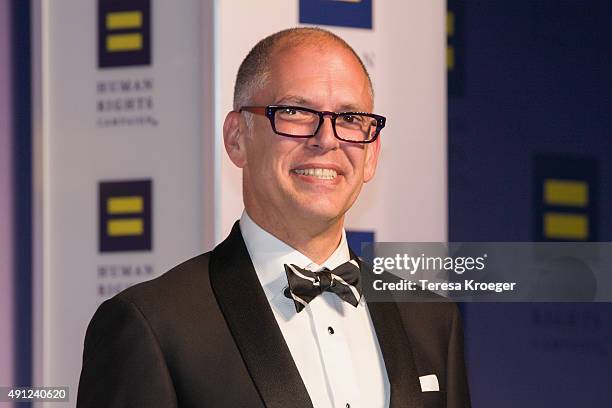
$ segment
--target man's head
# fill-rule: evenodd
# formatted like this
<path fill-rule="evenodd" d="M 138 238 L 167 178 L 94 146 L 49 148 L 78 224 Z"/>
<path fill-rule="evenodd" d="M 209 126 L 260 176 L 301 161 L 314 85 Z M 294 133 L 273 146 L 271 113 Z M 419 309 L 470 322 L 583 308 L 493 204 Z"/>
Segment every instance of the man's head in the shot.
<path fill-rule="evenodd" d="M 279 135 L 274 132 L 270 121 L 265 115 L 239 111 L 246 106 L 292 105 L 319 111 L 344 112 L 371 112 L 373 105 L 371 81 L 363 64 L 351 47 L 333 33 L 313 28 L 298 28 L 279 32 L 259 42 L 243 61 L 238 73 L 234 97 L 234 110 L 227 115 L 224 127 L 224 142 L 230 159 L 243 170 L 243 191 L 246 210 L 255 221 L 269 230 L 293 228 L 297 230 L 284 233 L 315 234 L 319 231 L 342 224 L 346 212 L 352 205 L 360 192 L 362 185 L 373 177 L 379 150 L 379 138 L 372 143 L 364 144 L 341 141 L 334 136 L 330 116 L 326 116 L 315 136 L 310 138 L 293 138 Z"/>
<path fill-rule="evenodd" d="M 234 90 L 233 107 L 236 112 L 242 107 L 250 104 L 253 94 L 268 84 L 270 78 L 271 58 L 276 47 L 280 45 L 295 47 L 317 44 L 322 46 L 332 44 L 339 46 L 352 53 L 361 66 L 368 80 L 370 97 L 374 96 L 373 88 L 370 76 L 361 59 L 355 52 L 351 46 L 338 36 L 329 31 L 313 27 L 302 27 L 283 30 L 273 34 L 261 40 L 254 46 L 241 63 L 237 75 Z"/>

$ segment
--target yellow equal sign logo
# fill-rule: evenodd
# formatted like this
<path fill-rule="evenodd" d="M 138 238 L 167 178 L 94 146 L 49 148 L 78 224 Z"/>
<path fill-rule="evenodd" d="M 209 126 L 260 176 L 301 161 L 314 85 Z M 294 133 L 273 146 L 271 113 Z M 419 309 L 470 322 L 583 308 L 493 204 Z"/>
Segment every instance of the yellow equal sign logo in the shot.
<path fill-rule="evenodd" d="M 133 236 L 142 235 L 144 231 L 144 223 L 142 218 L 136 217 L 131 218 L 109 219 L 107 222 L 107 233 L 109 237 L 126 236 Z M 138 196 L 127 196 L 125 197 L 114 197 L 108 198 L 106 212 L 110 215 L 141 214 L 144 208 L 143 198 Z"/>
<path fill-rule="evenodd" d="M 448 10 L 446 18 L 446 25 L 447 37 L 452 38 L 455 32 L 455 16 L 453 11 Z M 447 66 L 447 70 L 453 70 L 455 65 L 455 53 L 454 46 L 448 42 L 447 47 L 446 56 Z"/>
<path fill-rule="evenodd" d="M 576 209 L 579 208 L 586 208 L 589 204 L 589 190 L 588 185 L 585 181 L 564 179 L 544 179 L 543 197 L 546 206 L 563 207 Z M 550 239 L 574 240 L 581 241 L 589 239 L 589 220 L 588 215 L 574 212 L 568 213 L 551 210 L 545 213 L 543 222 L 544 236 Z"/>
<path fill-rule="evenodd" d="M 447 92 L 449 97 L 463 97 L 465 93 L 466 82 L 465 79 L 465 24 L 465 1 L 459 0 L 446 0 L 447 7 L 445 19 L 446 37 L 447 42 L 446 47 Z"/>
<path fill-rule="evenodd" d="M 126 181 L 105 181 L 99 183 L 99 242 L 100 252 L 132 251 L 151 250 L 152 246 L 152 205 L 151 200 L 152 180 L 128 180 Z"/>
<path fill-rule="evenodd" d="M 151 0 L 98 0 L 98 68 L 104 68 L 151 65 Z"/>
<path fill-rule="evenodd" d="M 106 15 L 106 28 L 109 33 L 115 30 L 137 29 L 141 29 L 143 24 L 142 12 L 138 11 L 128 11 L 126 12 L 111 12 Z M 143 38 L 142 33 L 132 33 L 108 34 L 106 38 L 106 50 L 109 52 L 120 52 L 141 50 L 143 47 Z"/>

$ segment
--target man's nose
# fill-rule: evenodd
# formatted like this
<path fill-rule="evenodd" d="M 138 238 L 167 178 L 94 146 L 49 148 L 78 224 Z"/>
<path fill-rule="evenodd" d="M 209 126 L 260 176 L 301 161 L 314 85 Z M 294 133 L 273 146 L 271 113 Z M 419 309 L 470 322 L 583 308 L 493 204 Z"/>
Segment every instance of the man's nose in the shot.
<path fill-rule="evenodd" d="M 340 141 L 335 137 L 332 122 L 332 118 L 329 116 L 324 116 L 323 122 L 319 128 L 317 133 L 312 138 L 308 139 L 308 143 L 307 143 L 310 147 L 319 149 L 323 151 L 335 150 L 339 147 Z"/>

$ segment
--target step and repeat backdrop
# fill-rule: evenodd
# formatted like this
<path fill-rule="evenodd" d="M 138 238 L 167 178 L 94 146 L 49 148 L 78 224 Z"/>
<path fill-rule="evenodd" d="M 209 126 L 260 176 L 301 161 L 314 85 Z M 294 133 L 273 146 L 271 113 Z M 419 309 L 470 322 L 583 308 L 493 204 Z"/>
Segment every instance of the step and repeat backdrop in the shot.
<path fill-rule="evenodd" d="M 240 173 L 226 158 L 222 143 L 221 126 L 226 113 L 231 109 L 234 78 L 241 60 L 258 40 L 278 30 L 299 25 L 321 25 L 345 38 L 358 52 L 373 77 L 376 96 L 375 111 L 388 117 L 377 176 L 365 189 L 357 207 L 351 211 L 348 223 L 352 243 L 376 240 L 421 241 L 446 241 L 446 180 L 445 1 L 366 1 L 305 0 L 225 1 L 97 0 L 39 0 L 32 2 L 33 120 L 34 142 L 33 263 L 33 385 L 70 386 L 70 400 L 75 401 L 86 325 L 100 303 L 132 284 L 158 276 L 176 264 L 206 250 L 223 239 L 242 210 Z"/>
<path fill-rule="evenodd" d="M 75 401 L 86 325 L 100 303 L 134 283 L 154 278 L 178 263 L 200 253 L 212 240 L 211 222 L 214 208 L 211 196 L 214 173 L 212 148 L 214 135 L 213 102 L 213 5 L 199 0 L 165 1 L 137 0 L 34 1 L 32 12 L 34 87 L 34 275 L 33 312 L 34 384 L 70 386 L 71 406 Z"/>
<path fill-rule="evenodd" d="M 610 95 L 612 88 L 609 74 L 612 70 L 610 23 L 612 16 L 612 3 L 595 0 L 573 1 L 478 1 L 449 0 L 448 45 L 454 58 L 448 68 L 449 222 L 449 240 L 477 242 L 612 242 L 612 160 Z M 466 332 L 466 350 L 474 407 L 544 407 L 606 406 L 612 398 L 611 380 L 612 354 L 612 303 L 569 303 L 463 304 L 463 314 Z M 574 282 L 575 288 L 583 284 L 588 276 L 582 272 L 583 279 Z M 555 267 L 556 277 L 564 271 Z"/>

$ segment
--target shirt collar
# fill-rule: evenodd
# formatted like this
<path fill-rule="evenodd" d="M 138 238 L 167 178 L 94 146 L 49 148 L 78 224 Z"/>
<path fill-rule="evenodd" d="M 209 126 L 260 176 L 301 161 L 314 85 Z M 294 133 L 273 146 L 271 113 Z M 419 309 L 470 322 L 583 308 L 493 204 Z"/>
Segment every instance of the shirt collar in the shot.
<path fill-rule="evenodd" d="M 293 301 L 285 297 L 283 292 L 287 284 L 287 280 L 284 268 L 284 264 L 293 264 L 314 271 L 320 270 L 324 267 L 332 269 L 350 260 L 350 255 L 345 232 L 343 228 L 340 244 L 327 260 L 320 265 L 315 263 L 306 256 L 263 229 L 252 220 L 245 210 L 242 214 L 240 221 L 241 232 L 256 272 L 267 298 L 271 303 L 286 302 L 293 306 Z"/>

